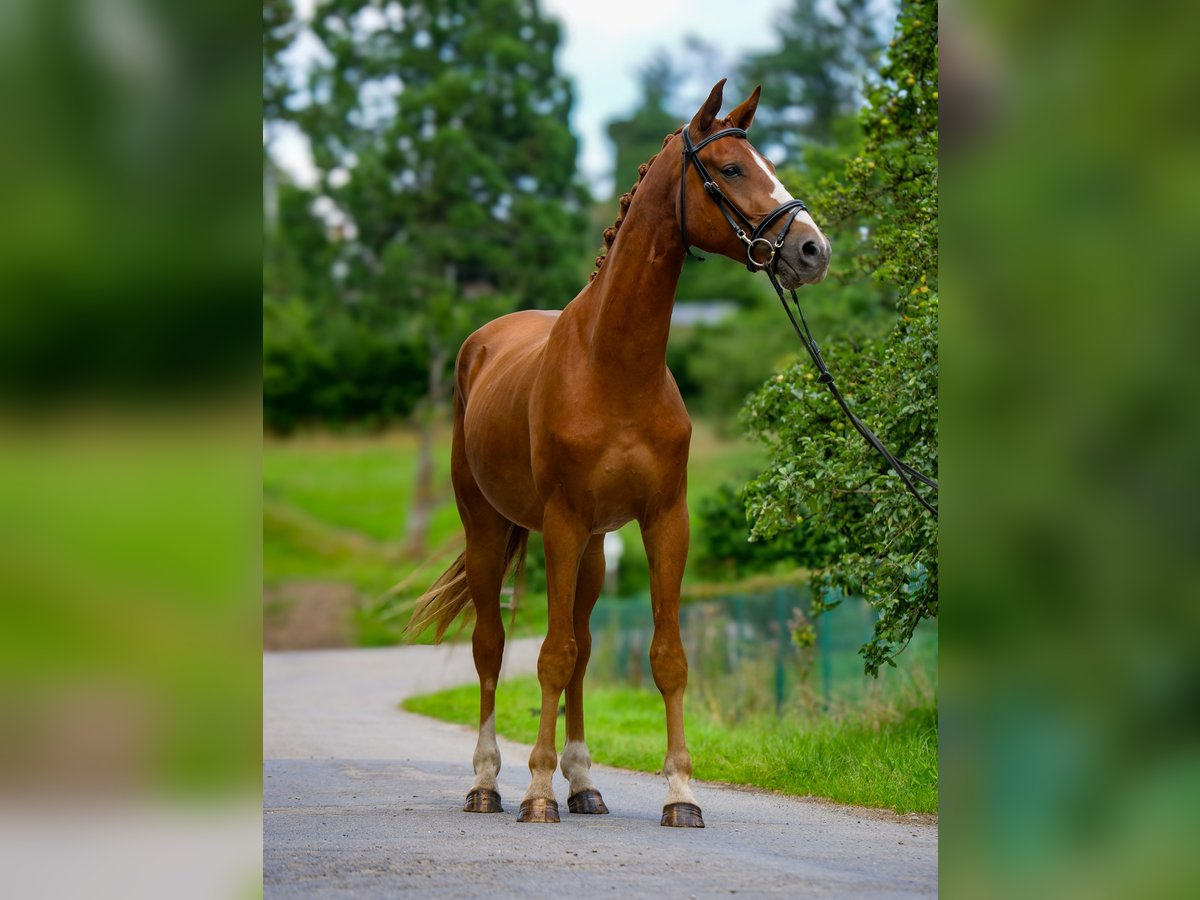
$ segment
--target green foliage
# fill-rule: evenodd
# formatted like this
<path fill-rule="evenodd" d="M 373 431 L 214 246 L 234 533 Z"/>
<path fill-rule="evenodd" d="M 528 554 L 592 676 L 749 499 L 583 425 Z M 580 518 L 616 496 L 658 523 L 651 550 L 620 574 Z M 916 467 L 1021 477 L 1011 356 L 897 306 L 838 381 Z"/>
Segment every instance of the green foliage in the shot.
<path fill-rule="evenodd" d="M 868 237 L 839 252 L 848 253 L 855 269 L 899 290 L 896 321 L 885 338 L 829 344 L 824 356 L 853 408 L 895 454 L 931 477 L 937 478 L 937 8 L 914 1 L 902 4 L 891 54 L 862 118 L 864 144 L 861 153 L 848 162 L 842 179 L 824 178 L 812 204 L 824 217 L 861 224 Z M 766 384 L 744 410 L 745 422 L 771 448 L 771 466 L 747 488 L 747 503 L 755 535 L 768 538 L 790 529 L 809 512 L 837 538 L 840 549 L 825 572 L 824 582 L 866 597 L 879 613 L 874 637 L 862 650 L 867 671 L 874 673 L 903 649 L 920 620 L 938 614 L 937 522 L 908 494 L 896 476 L 851 427 L 806 362 L 791 367 Z"/>
<path fill-rule="evenodd" d="M 642 97 L 641 105 L 627 118 L 611 121 L 606 129 L 615 149 L 615 173 L 614 196 L 621 196 L 636 182 L 638 167 L 660 152 L 664 138 L 681 125 L 684 119 L 671 102 L 672 87 L 678 76 L 669 58 L 661 54 L 640 70 Z"/>
<path fill-rule="evenodd" d="M 511 295 L 522 306 L 561 306 L 579 290 L 573 268 L 563 261 L 579 250 L 583 195 L 575 177 L 576 143 L 567 123 L 571 100 L 569 85 L 553 66 L 560 26 L 541 17 L 536 6 L 505 0 L 468 4 L 447 0 L 425 0 L 405 4 L 403 16 L 363 14 L 378 7 L 369 0 L 334 0 L 324 5 L 312 28 L 331 55 L 329 65 L 320 65 L 310 74 L 309 102 L 295 117 L 312 142 L 314 159 L 322 175 L 322 190 L 354 223 L 341 255 L 347 284 L 389 313 L 424 314 L 444 296 L 493 290 Z"/>
<path fill-rule="evenodd" d="M 263 0 L 263 115 L 265 120 L 272 120 L 284 114 L 284 103 L 287 93 L 287 71 L 279 56 L 294 40 L 297 30 L 293 3 L 289 0 Z"/>
<path fill-rule="evenodd" d="M 738 311 L 722 322 L 675 330 L 668 347 L 667 361 L 691 413 L 722 422 L 733 422 L 739 410 L 753 391 L 768 377 L 793 358 L 796 348 L 790 331 L 782 327 L 779 307 L 760 304 L 750 309 Z M 740 276 L 745 283 L 752 280 L 742 266 Z"/>
<path fill-rule="evenodd" d="M 901 813 L 937 813 L 937 707 L 922 703 L 874 714 L 860 713 L 840 720 L 825 716 L 813 721 L 761 716 L 745 718 L 734 729 L 689 697 L 685 700 L 689 744 L 697 778 L 753 786 L 799 796 L 820 796 L 844 803 L 891 809 Z M 662 699 L 655 691 L 589 684 L 586 699 L 589 749 L 599 763 L 649 772 L 661 770 L 665 748 Z M 537 732 L 541 689 L 534 677 L 505 680 L 496 694 L 496 732 L 506 738 L 532 744 Z M 404 701 L 407 710 L 470 726 L 478 725 L 478 686 L 470 685 Z M 558 719 L 557 743 L 562 747 L 564 719 Z"/>
<path fill-rule="evenodd" d="M 807 147 L 814 145 L 839 146 L 845 144 L 844 123 L 859 110 L 862 78 L 875 67 L 882 45 L 873 0 L 838 0 L 831 4 L 815 0 L 794 0 L 793 7 L 778 20 L 779 48 L 752 55 L 740 66 L 739 82 L 749 85 L 762 84 L 765 101 L 755 119 L 755 139 L 772 154 L 781 149 L 789 164 L 795 165 Z"/>
<path fill-rule="evenodd" d="M 695 550 L 700 571 L 710 577 L 739 578 L 753 573 L 767 571 L 781 564 L 791 567 L 817 567 L 825 564 L 831 553 L 831 539 L 825 532 L 800 525 L 780 532 L 768 539 L 753 539 L 747 519 L 743 495 L 731 484 L 725 483 L 715 493 L 702 498 L 698 504 L 698 541 Z"/>
<path fill-rule="evenodd" d="M 857 264 L 860 274 L 873 276 L 907 294 L 925 282 L 936 288 L 938 240 L 938 53 L 937 4 L 906 0 L 901 7 L 895 38 L 890 42 L 890 60 L 880 73 L 881 79 L 868 93 L 869 105 L 862 117 L 863 151 L 848 162 L 842 175 L 822 179 L 819 194 L 821 215 L 836 222 L 854 221 L 867 230 L 866 237 L 855 244 L 849 256 Z"/>
<path fill-rule="evenodd" d="M 485 322 L 518 308 L 563 306 L 579 290 L 585 195 L 575 176 L 576 142 L 568 126 L 571 90 L 553 64 L 560 28 L 531 4 L 505 0 L 468 4 L 452 0 L 426 0 L 388 7 L 371 0 L 327 0 L 309 25 L 324 51 L 311 66 L 303 89 L 289 91 L 277 58 L 294 31 L 289 3 L 269 4 L 264 10 L 264 66 L 269 66 L 267 115 L 294 121 L 310 143 L 319 181 L 311 191 L 289 184 L 268 164 L 268 209 L 264 263 L 264 348 L 268 351 L 266 419 L 279 428 L 306 418 L 387 420 L 413 411 L 412 384 L 428 399 L 420 408 L 427 413 L 444 406 L 455 352 L 465 336 Z M 272 310 L 271 303 L 308 310 Z"/>
<path fill-rule="evenodd" d="M 737 261 L 715 254 L 701 254 L 703 262 L 686 258 L 676 292 L 677 301 L 706 300 L 732 301 L 743 309 L 761 308 L 774 298 L 765 281 L 750 276 L 743 262 Z"/>
<path fill-rule="evenodd" d="M 264 427 L 285 434 L 299 425 L 314 422 L 357 422 L 370 426 L 409 416 L 422 397 L 429 356 L 425 348 L 414 343 L 403 329 L 377 330 L 356 319 L 350 310 L 333 309 L 319 317 L 311 306 L 297 300 L 279 301 L 264 296 L 263 365 L 263 391 Z"/>

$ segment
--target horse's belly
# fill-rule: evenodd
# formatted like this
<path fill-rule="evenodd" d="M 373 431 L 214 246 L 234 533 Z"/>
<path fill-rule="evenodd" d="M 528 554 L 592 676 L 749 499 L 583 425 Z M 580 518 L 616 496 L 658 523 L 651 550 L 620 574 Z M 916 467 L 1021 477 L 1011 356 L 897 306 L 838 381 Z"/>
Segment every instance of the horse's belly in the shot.
<path fill-rule="evenodd" d="M 531 310 L 508 315 L 486 325 L 470 337 L 460 352 L 458 378 L 465 402 L 462 422 L 464 455 L 473 480 L 491 506 L 511 521 L 528 529 L 541 530 L 543 506 L 535 488 L 530 463 L 529 396 L 548 333 L 558 317 L 558 312 Z"/>
<path fill-rule="evenodd" d="M 468 458 L 475 482 L 491 506 L 507 519 L 527 529 L 540 531 L 542 527 L 543 505 L 534 485 L 528 462 L 528 446 L 523 451 L 514 442 L 479 440 L 474 445 L 474 452 L 468 449 Z"/>
<path fill-rule="evenodd" d="M 534 484 L 530 461 L 528 405 L 515 399 L 518 392 L 484 388 L 473 392 L 464 417 L 464 433 L 466 456 L 475 483 L 493 508 L 511 521 L 528 529 L 540 530 L 542 525 L 542 504 Z"/>

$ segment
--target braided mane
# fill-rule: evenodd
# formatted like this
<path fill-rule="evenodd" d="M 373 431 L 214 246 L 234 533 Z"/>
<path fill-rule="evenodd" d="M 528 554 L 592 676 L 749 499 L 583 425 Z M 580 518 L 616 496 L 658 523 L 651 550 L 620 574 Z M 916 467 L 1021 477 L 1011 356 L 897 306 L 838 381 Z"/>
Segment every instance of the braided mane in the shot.
<path fill-rule="evenodd" d="M 626 214 L 639 185 L 660 153 L 660 152 L 638 167 L 637 179 L 629 191 L 620 197 L 618 215 L 613 225 L 604 230 L 603 235 L 605 246 L 605 252 L 595 258 L 596 269 L 589 275 L 589 282 L 595 279 L 606 257 L 625 218 Z M 680 133 L 685 126 L 681 126 L 663 139 L 662 147 L 665 148 L 672 138 Z"/>

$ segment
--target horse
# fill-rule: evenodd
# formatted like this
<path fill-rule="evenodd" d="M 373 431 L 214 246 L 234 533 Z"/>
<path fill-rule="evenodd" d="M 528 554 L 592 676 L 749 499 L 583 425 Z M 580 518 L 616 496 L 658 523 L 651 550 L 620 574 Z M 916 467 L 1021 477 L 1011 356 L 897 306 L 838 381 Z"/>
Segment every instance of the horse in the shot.
<path fill-rule="evenodd" d="M 744 262 L 753 271 L 769 267 L 787 289 L 822 280 L 827 271 L 831 245 L 799 200 L 793 199 L 747 137 L 760 97 L 760 87 L 723 119 L 719 119 L 725 80 L 719 81 L 688 124 L 665 138 L 662 151 L 640 167 L 636 185 L 620 200 L 621 214 L 605 234 L 606 250 L 586 286 L 562 311 L 526 310 L 500 317 L 474 332 L 461 346 L 455 366 L 451 479 L 465 535 L 465 551 L 418 601 L 407 627 L 412 634 L 436 624 L 436 641 L 459 614 L 474 604 L 473 656 L 480 683 L 479 733 L 473 760 L 475 779 L 463 809 L 477 814 L 504 811 L 495 783 L 501 764 L 494 722 L 495 693 L 505 641 L 500 604 L 502 581 L 522 562 L 530 530 L 544 534 L 549 623 L 536 666 L 542 697 L 537 738 L 528 763 L 532 779 L 519 809 L 518 822 L 560 822 L 552 781 L 556 763 L 555 727 L 561 698 L 566 693 L 566 742 L 560 759 L 571 813 L 602 814 L 609 812 L 590 775 L 592 761 L 585 741 L 583 685 L 591 648 L 589 620 L 604 578 L 603 534 L 637 520 L 649 563 L 654 630 L 649 661 L 665 707 L 667 748 L 663 770 L 668 787 L 661 825 L 704 828 L 703 816 L 690 785 L 692 765 L 685 739 L 682 702 L 689 671 L 679 627 L 680 590 L 690 541 L 686 488 L 691 422 L 665 356 L 676 285 L 691 245 Z"/>

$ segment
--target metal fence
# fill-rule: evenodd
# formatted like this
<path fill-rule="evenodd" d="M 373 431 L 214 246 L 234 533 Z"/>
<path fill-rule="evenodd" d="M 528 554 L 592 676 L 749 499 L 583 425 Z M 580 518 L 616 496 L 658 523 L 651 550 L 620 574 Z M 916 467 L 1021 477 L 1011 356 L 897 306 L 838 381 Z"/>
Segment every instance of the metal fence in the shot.
<path fill-rule="evenodd" d="M 859 649 L 873 634 L 874 610 L 860 598 L 843 598 L 840 604 L 809 621 L 810 588 L 792 586 L 755 594 L 734 594 L 714 600 L 685 604 L 681 610 L 681 632 L 689 663 L 689 695 L 733 717 L 768 712 L 782 714 L 798 707 L 817 710 L 891 699 L 905 692 L 931 692 L 936 686 L 937 624 L 924 622 L 894 668 L 885 668 L 877 679 L 864 675 Z M 648 595 L 601 600 L 592 616 L 593 652 L 588 679 L 654 689 L 648 654 L 654 628 Z"/>

